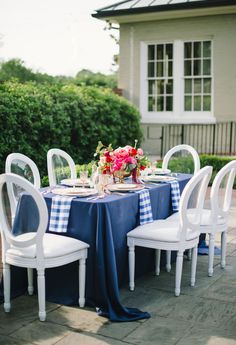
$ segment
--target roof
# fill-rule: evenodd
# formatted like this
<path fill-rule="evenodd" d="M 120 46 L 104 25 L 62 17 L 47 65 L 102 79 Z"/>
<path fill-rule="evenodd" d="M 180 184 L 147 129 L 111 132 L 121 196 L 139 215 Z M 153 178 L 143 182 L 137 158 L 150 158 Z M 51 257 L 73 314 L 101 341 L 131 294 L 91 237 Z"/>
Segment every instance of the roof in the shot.
<path fill-rule="evenodd" d="M 93 13 L 92 16 L 98 18 L 105 18 L 115 16 L 117 16 L 155 12 L 169 11 L 178 10 L 197 9 L 215 7 L 225 6 L 236 5 L 236 0 L 125 0 L 103 8 L 96 10 L 96 13 Z"/>

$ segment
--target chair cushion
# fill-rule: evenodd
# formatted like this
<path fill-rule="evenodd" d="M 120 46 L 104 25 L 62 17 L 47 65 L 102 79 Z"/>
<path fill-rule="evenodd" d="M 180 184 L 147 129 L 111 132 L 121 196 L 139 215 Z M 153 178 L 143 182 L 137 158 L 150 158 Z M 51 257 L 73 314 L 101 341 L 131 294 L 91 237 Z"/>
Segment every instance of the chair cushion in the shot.
<path fill-rule="evenodd" d="M 210 226 L 211 224 L 211 210 L 209 209 L 203 209 L 202 211 L 201 222 L 201 226 Z M 219 225 L 223 225 L 226 224 L 226 219 L 222 217 L 218 216 L 218 220 L 217 224 Z M 178 212 L 176 213 L 167 218 L 171 221 L 175 221 L 178 220 L 179 214 L 178 216 Z M 189 219 L 191 222 L 191 210 L 190 213 L 190 219 Z"/>
<path fill-rule="evenodd" d="M 58 257 L 66 255 L 89 247 L 89 245 L 79 240 L 64 236 L 53 234 L 45 233 L 43 238 L 43 242 L 44 254 L 45 258 Z M 15 255 L 28 258 L 36 258 L 36 245 L 31 246 L 23 248 L 16 247 L 12 245 L 10 249 L 7 250 L 7 254 Z M 17 239 L 21 240 L 25 240 L 33 237 L 36 233 L 26 233 L 21 235 L 17 236 Z"/>
<path fill-rule="evenodd" d="M 166 218 L 168 219 L 162 220 L 157 220 L 151 223 L 136 227 L 136 228 L 128 233 L 127 236 L 130 237 L 140 238 L 148 240 L 153 240 L 165 242 L 179 242 L 180 240 L 180 233 L 179 224 L 178 220 L 176 221 L 169 220 L 170 217 Z M 196 238 L 200 235 L 199 234 L 198 232 L 193 232 L 192 230 L 188 229 L 186 235 L 186 241 L 191 240 Z"/>

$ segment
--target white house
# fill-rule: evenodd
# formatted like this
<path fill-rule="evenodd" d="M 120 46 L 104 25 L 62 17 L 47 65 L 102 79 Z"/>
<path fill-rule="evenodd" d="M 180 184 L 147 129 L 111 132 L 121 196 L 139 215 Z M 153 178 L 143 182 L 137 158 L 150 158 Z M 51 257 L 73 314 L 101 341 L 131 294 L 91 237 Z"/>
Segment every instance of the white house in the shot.
<path fill-rule="evenodd" d="M 145 146 L 150 152 L 160 136 L 160 125 L 168 123 L 175 124 L 195 123 L 202 124 L 236 120 L 236 0 L 126 0 L 98 10 L 92 16 L 113 23 L 120 24 L 119 86 L 123 91 L 123 95 L 140 109 L 145 136 Z"/>

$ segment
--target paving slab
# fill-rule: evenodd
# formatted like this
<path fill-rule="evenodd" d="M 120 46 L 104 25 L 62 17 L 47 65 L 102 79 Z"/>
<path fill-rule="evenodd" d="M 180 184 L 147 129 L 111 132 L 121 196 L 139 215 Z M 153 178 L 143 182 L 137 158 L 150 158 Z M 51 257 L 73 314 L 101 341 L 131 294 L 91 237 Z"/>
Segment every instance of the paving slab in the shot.
<path fill-rule="evenodd" d="M 6 314 L 3 309 L 3 305 L 0 306 L 0 345 L 106 345 L 123 345 L 127 344 L 134 345 L 140 344 L 145 345 L 153 344 L 158 345 L 236 345 L 236 224 L 236 207 L 230 212 L 230 224 L 228 235 L 227 266 L 222 270 L 220 266 L 220 256 L 215 256 L 214 263 L 214 277 L 207 277 L 208 256 L 198 256 L 196 283 L 195 287 L 190 287 L 189 282 L 190 278 L 191 262 L 184 258 L 181 292 L 179 297 L 174 297 L 175 271 L 174 263 L 169 274 L 163 269 L 158 277 L 151 273 L 136 279 L 136 291 L 130 292 L 127 284 L 121 288 L 120 295 L 122 304 L 128 307 L 136 307 L 151 314 L 151 318 L 139 321 L 120 323 L 113 323 L 106 319 L 97 315 L 94 309 L 62 306 L 57 304 L 47 303 L 47 320 L 43 323 L 38 321 L 38 305 L 37 296 L 20 296 L 12 301 L 12 311 Z M 220 235 L 216 239 L 216 244 L 220 247 Z"/>
<path fill-rule="evenodd" d="M 236 333 L 234 332 L 229 331 L 216 328 L 211 328 L 209 327 L 204 329 L 200 327 L 199 328 L 198 325 L 191 328 L 188 333 L 183 336 L 176 344 L 177 345 L 236 345 Z"/>

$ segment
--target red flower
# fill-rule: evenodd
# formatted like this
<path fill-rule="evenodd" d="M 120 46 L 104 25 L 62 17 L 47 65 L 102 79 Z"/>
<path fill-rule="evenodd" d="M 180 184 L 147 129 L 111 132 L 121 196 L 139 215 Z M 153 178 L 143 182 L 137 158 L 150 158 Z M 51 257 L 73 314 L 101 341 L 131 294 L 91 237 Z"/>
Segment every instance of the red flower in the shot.
<path fill-rule="evenodd" d="M 106 161 L 107 163 L 111 163 L 113 160 L 110 156 L 106 156 Z"/>
<path fill-rule="evenodd" d="M 133 148 L 130 150 L 130 155 L 133 156 L 137 155 L 137 149 Z"/>

